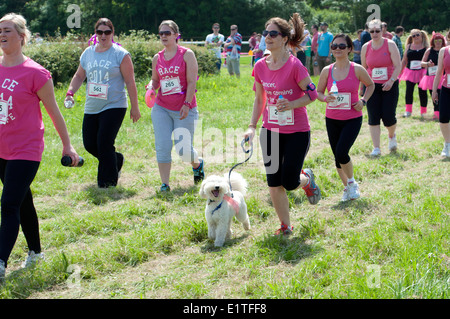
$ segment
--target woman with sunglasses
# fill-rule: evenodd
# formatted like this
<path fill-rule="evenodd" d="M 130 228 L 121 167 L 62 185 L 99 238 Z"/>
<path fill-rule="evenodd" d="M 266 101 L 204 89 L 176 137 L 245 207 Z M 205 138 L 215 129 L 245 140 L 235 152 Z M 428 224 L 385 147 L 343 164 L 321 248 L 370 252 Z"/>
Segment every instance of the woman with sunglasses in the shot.
<path fill-rule="evenodd" d="M 421 64 L 426 71 L 426 76 L 425 74 L 419 83 L 419 88 L 426 91 L 429 90 L 430 94 L 432 94 L 433 83 L 438 66 L 438 57 L 440 49 L 445 46 L 445 40 L 443 36 L 439 33 L 434 33 L 434 31 L 430 43 L 431 47 L 427 49 L 423 57 Z M 434 110 L 433 120 L 439 120 L 439 105 L 438 101 L 433 100 Z M 439 96 L 441 86 L 438 89 L 437 93 Z"/>
<path fill-rule="evenodd" d="M 243 136 L 251 142 L 255 135 L 256 125 L 263 114 L 263 125 L 260 132 L 260 139 L 269 190 L 273 205 L 281 223 L 281 228 L 275 233 L 287 235 L 292 232 L 289 211 L 289 201 L 285 190 L 291 191 L 302 187 L 306 194 L 311 204 L 317 204 L 321 197 L 319 186 L 315 184 L 313 172 L 309 169 L 302 170 L 304 160 L 308 151 L 310 143 L 310 127 L 306 107 L 310 103 L 317 98 L 317 92 L 306 69 L 297 58 L 290 54 L 289 47 L 298 47 L 304 38 L 304 24 L 299 14 L 295 13 L 288 24 L 286 20 L 279 18 L 272 18 L 266 22 L 263 34 L 270 54 L 256 63 L 253 71 L 255 96 L 253 111 L 249 127 Z"/>
<path fill-rule="evenodd" d="M 397 78 L 401 71 L 401 63 L 399 51 L 394 41 L 382 37 L 381 32 L 381 20 L 375 19 L 368 23 L 369 30 L 372 40 L 363 45 L 361 53 L 361 62 L 363 67 L 367 69 L 368 73 L 375 84 L 375 89 L 367 105 L 369 129 L 374 147 L 371 156 L 378 156 L 381 154 L 380 145 L 380 137 L 381 133 L 380 122 L 382 121 L 388 131 L 389 143 L 388 147 L 390 151 L 397 151 L 396 128 L 396 110 L 399 94 L 399 88 Z M 359 93 L 362 95 L 362 85 Z"/>
<path fill-rule="evenodd" d="M 402 72 L 398 80 L 406 81 L 405 108 L 405 112 L 403 117 L 409 117 L 412 115 L 413 101 L 413 95 L 415 86 L 419 84 L 422 78 L 426 73 L 426 69 L 422 68 L 421 62 L 425 53 L 429 46 L 428 36 L 425 32 L 417 29 L 413 29 L 405 44 L 405 53 L 402 60 Z M 427 96 L 427 91 L 422 89 L 418 86 L 420 105 L 420 113 L 422 118 L 427 110 L 428 97 Z"/>
<path fill-rule="evenodd" d="M 146 90 L 158 91 L 151 114 L 155 137 L 155 144 L 157 161 L 162 184 L 160 191 L 165 192 L 170 191 L 169 184 L 172 158 L 171 151 L 174 143 L 177 152 L 184 162 L 189 162 L 192 166 L 194 177 L 194 184 L 202 181 L 204 177 L 204 163 L 193 146 L 193 141 L 196 123 L 199 117 L 195 93 L 198 74 L 198 64 L 193 51 L 177 44 L 180 34 L 178 25 L 173 20 L 164 20 L 159 27 L 159 37 L 165 48 L 154 56 L 152 64 L 152 79 Z M 171 141 L 173 134 L 175 141 Z"/>
<path fill-rule="evenodd" d="M 336 60 L 336 62 L 324 68 L 321 74 L 317 88 L 319 100 L 327 103 L 326 114 L 326 124 L 329 141 L 335 158 L 335 163 L 338 174 L 342 181 L 344 186 L 344 192 L 342 197 L 342 201 L 354 200 L 360 197 L 360 193 L 358 184 L 355 180 L 354 175 L 353 164 L 349 155 L 350 150 L 357 138 L 362 124 L 362 110 L 371 96 L 374 90 L 374 83 L 365 69 L 359 64 L 352 62 L 348 58 L 353 49 L 353 43 L 350 37 L 344 34 L 338 34 L 333 39 L 331 45 L 332 53 Z M 337 85 L 338 91 L 338 95 L 324 95 L 326 87 L 330 93 L 334 81 Z M 359 99 L 358 92 L 360 83 L 364 84 L 366 88 L 363 98 Z"/>
<path fill-rule="evenodd" d="M 31 34 L 27 27 L 25 19 L 20 15 L 11 12 L 0 19 L 0 84 L 0 178 L 3 184 L 1 200 L 0 249 L 0 284 L 4 278 L 8 260 L 16 241 L 21 227 L 24 234 L 29 251 L 28 256 L 23 266 L 28 267 L 42 258 L 38 217 L 33 202 L 33 197 L 30 186 L 36 175 L 41 162 L 44 149 L 44 125 L 40 105 L 41 100 L 62 141 L 62 154 L 70 156 L 73 166 L 78 165 L 79 157 L 71 144 L 66 125 L 55 98 L 53 82 L 50 72 L 23 54 L 23 48 L 30 39 Z"/>
<path fill-rule="evenodd" d="M 128 107 L 127 91 L 131 102 L 130 118 L 136 123 L 141 117 L 139 109 L 134 73 L 134 67 L 129 52 L 117 44 L 113 43 L 114 27 L 111 21 L 106 18 L 100 18 L 95 25 L 95 31 L 97 38 L 96 44 L 90 46 L 82 53 L 79 66 L 69 86 L 65 100 L 74 102 L 73 96 L 87 77 L 85 109 L 82 127 L 84 145 L 87 151 L 98 159 L 98 166 L 97 183 L 99 188 L 106 188 L 117 184 L 124 160 L 122 153 L 116 152 L 115 141 Z"/>
<path fill-rule="evenodd" d="M 439 51 L 438 62 L 438 67 L 433 84 L 432 98 L 434 102 L 439 102 L 439 117 L 440 127 L 444 140 L 444 147 L 440 156 L 450 157 L 450 44 Z M 442 85 L 440 93 L 438 95 L 438 87 Z"/>

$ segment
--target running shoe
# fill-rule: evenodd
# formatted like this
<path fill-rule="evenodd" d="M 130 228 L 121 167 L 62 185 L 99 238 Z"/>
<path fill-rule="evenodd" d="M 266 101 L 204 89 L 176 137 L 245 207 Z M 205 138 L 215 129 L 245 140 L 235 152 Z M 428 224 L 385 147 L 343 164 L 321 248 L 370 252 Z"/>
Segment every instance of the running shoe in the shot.
<path fill-rule="evenodd" d="M 396 136 L 395 134 L 393 138 L 389 138 L 389 150 L 390 152 L 394 152 L 397 151 L 397 143 Z"/>
<path fill-rule="evenodd" d="M 0 284 L 5 278 L 6 268 L 5 264 L 3 260 L 0 260 Z"/>
<path fill-rule="evenodd" d="M 201 158 L 199 158 L 200 163 L 199 167 L 195 169 L 193 168 L 194 179 L 194 183 L 197 184 L 203 181 L 205 175 L 204 172 L 204 160 Z"/>
<path fill-rule="evenodd" d="M 348 187 L 347 185 L 344 189 L 343 194 L 341 200 L 341 202 L 345 202 L 350 200 L 349 196 L 349 192 Z"/>
<path fill-rule="evenodd" d="M 167 184 L 163 183 L 160 188 L 160 192 L 169 192 L 170 190 L 170 186 Z"/>
<path fill-rule="evenodd" d="M 348 196 L 350 200 L 354 200 L 359 198 L 360 196 L 359 186 L 357 182 L 350 182 L 347 187 L 348 189 Z"/>
<path fill-rule="evenodd" d="M 441 156 L 448 157 L 450 157 L 450 143 L 444 143 L 444 147 L 441 153 Z"/>
<path fill-rule="evenodd" d="M 403 116 L 405 118 L 411 117 L 412 113 L 410 112 L 405 112 Z"/>
<path fill-rule="evenodd" d="M 288 236 L 292 234 L 293 230 L 293 227 L 285 225 L 283 222 L 281 225 L 281 228 L 276 231 L 275 234 L 276 235 L 284 235 Z"/>
<path fill-rule="evenodd" d="M 303 188 L 307 196 L 310 203 L 310 204 L 314 205 L 318 203 L 320 201 L 321 197 L 321 193 L 320 189 L 315 183 L 314 175 L 311 169 L 302 170 L 303 174 L 309 177 L 309 183 L 305 186 Z"/>
<path fill-rule="evenodd" d="M 370 155 L 370 156 L 374 157 L 382 155 L 381 154 L 381 152 L 380 148 L 376 147 L 377 148 L 374 148 Z"/>
<path fill-rule="evenodd" d="M 33 251 L 29 251 L 26 259 L 22 264 L 22 268 L 27 268 L 32 266 L 39 262 L 39 261 L 44 260 L 44 253 L 37 253 L 37 254 Z"/>

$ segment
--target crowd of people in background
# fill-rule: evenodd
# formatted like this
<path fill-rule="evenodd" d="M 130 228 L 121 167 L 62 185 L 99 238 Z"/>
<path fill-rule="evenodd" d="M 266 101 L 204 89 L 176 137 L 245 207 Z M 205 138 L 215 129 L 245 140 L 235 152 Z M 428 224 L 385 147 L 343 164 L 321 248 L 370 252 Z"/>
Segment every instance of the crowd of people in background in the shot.
<path fill-rule="evenodd" d="M 388 149 L 392 152 L 398 149 L 396 134 L 397 119 L 396 112 L 399 96 L 399 81 L 406 81 L 404 117 L 411 117 L 413 110 L 413 91 L 418 85 L 421 115 L 425 115 L 429 90 L 434 106 L 434 118 L 439 121 L 444 141 L 442 156 L 450 157 L 450 58 L 449 33 L 445 36 L 433 32 L 430 42 L 427 32 L 419 29 L 411 29 L 403 52 L 401 40 L 404 30 L 401 26 L 395 28 L 395 34 L 389 33 L 387 24 L 375 18 L 357 33 L 357 38 L 352 40 L 348 34 L 331 34 L 326 22 L 311 26 L 310 32 L 299 14 L 295 12 L 289 21 L 276 17 L 267 20 L 262 34 L 255 33 L 249 42 L 253 55 L 252 59 L 255 95 L 252 112 L 244 138 L 251 142 L 256 135 L 257 124 L 262 117 L 259 135 L 270 196 L 281 225 L 275 234 L 290 235 L 293 230 L 290 220 L 287 192 L 302 188 L 312 206 L 321 201 L 321 190 L 311 169 L 302 167 L 310 147 L 311 133 L 306 106 L 316 100 L 326 103 L 325 123 L 336 169 L 344 187 L 342 202 L 360 198 L 359 186 L 355 179 L 350 150 L 360 131 L 363 120 L 363 108 L 367 107 L 368 123 L 373 145 L 372 157 L 381 155 L 381 120 L 388 131 Z M 23 48 L 31 36 L 22 15 L 9 14 L 0 19 L 1 50 L 0 63 L 0 177 L 2 182 L 0 240 L 0 280 L 3 276 L 21 225 L 29 250 L 25 266 L 42 259 L 38 222 L 30 186 L 38 170 L 44 148 L 44 130 L 40 104 L 41 100 L 62 140 L 62 155 L 69 156 L 73 167 L 81 160 L 72 146 L 64 119 L 56 103 L 51 73 L 23 54 Z M 66 93 L 65 102 L 73 103 L 74 97 L 86 79 L 85 103 L 82 130 L 84 148 L 98 160 L 97 184 L 99 188 L 116 187 L 124 162 L 124 156 L 115 150 L 115 140 L 127 112 L 129 99 L 131 104 L 130 119 L 136 123 L 141 117 L 132 59 L 129 52 L 113 41 L 115 27 L 108 18 L 100 18 L 94 26 L 95 40 L 81 55 L 78 69 L 74 75 Z M 197 60 L 193 51 L 179 44 L 181 34 L 178 26 L 173 20 L 161 21 L 158 32 L 163 49 L 153 56 L 151 80 L 146 87 L 146 104 L 150 107 L 155 141 L 156 159 L 162 184 L 159 192 L 169 192 L 173 145 L 183 161 L 191 165 L 195 185 L 203 180 L 205 162 L 194 147 L 193 138 L 199 116 L 196 97 L 198 74 Z M 223 48 L 228 73 L 239 78 L 243 38 L 235 24 L 231 25 L 229 36 L 221 35 L 219 23 L 215 23 L 204 44 L 215 53 L 217 69 L 221 69 Z M 319 76 L 317 88 L 309 74 Z"/>

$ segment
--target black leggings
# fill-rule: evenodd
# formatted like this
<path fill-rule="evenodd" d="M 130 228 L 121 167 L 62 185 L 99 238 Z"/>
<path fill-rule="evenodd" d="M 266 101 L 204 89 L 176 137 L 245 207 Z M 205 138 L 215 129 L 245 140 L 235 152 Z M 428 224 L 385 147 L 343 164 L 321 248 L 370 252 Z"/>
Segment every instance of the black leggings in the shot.
<path fill-rule="evenodd" d="M 115 141 L 125 115 L 127 109 L 124 108 L 108 109 L 98 114 L 85 114 L 83 122 L 83 141 L 85 149 L 91 154 L 99 160 L 97 179 L 98 186 L 103 188 L 117 185 L 118 177 L 118 173 L 123 163 L 123 155 L 115 151 Z"/>
<path fill-rule="evenodd" d="M 346 164 L 350 162 L 349 152 L 359 134 L 362 124 L 362 117 L 346 120 L 338 120 L 326 118 L 326 126 L 329 140 L 331 148 L 333 152 L 335 159 L 335 164 L 337 168 L 341 168 L 341 164 Z"/>
<path fill-rule="evenodd" d="M 1 198 L 1 213 L 0 236 L 0 258 L 6 265 L 18 236 L 19 230 L 19 226 L 21 226 L 30 251 L 37 253 L 41 253 L 41 247 L 39 233 L 39 225 L 36 211 L 33 202 L 30 186 L 35 177 L 39 167 L 39 162 L 23 160 L 8 160 L 0 159 L 0 177 L 3 184 L 3 190 Z"/>
<path fill-rule="evenodd" d="M 443 86 L 440 93 L 439 98 L 439 112 L 440 110 L 439 117 L 439 122 L 445 124 L 450 122 L 450 88 L 447 88 Z"/>
<path fill-rule="evenodd" d="M 380 125 L 380 120 L 382 120 L 385 127 L 389 127 L 397 123 L 396 114 L 396 109 L 398 101 L 399 93 L 399 85 L 398 80 L 396 80 L 389 91 L 382 91 L 382 84 L 375 83 L 375 88 L 373 93 L 371 97 L 367 102 L 368 121 L 369 125 L 375 126 Z"/>
<path fill-rule="evenodd" d="M 260 141 L 266 172 L 268 187 L 277 187 L 282 186 L 287 190 L 294 190 L 298 188 L 300 184 L 300 176 L 302 169 L 304 160 L 309 149 L 310 141 L 310 132 L 300 132 L 288 134 L 284 134 L 270 131 L 263 127 L 260 132 Z"/>
<path fill-rule="evenodd" d="M 419 84 L 408 81 L 406 81 L 406 86 L 405 103 L 408 104 L 413 104 L 413 97 L 414 87 Z M 422 90 L 419 86 L 418 89 L 419 93 L 420 105 L 422 107 L 427 107 L 428 98 L 426 90 Z"/>

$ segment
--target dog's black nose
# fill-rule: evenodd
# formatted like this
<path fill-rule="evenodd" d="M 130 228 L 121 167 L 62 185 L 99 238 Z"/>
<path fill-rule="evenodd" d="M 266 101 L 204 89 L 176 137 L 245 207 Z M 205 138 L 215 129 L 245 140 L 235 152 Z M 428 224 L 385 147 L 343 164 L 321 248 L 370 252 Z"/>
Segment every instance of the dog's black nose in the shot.
<path fill-rule="evenodd" d="M 219 186 L 215 186 L 215 190 L 219 190 L 220 187 Z"/>

